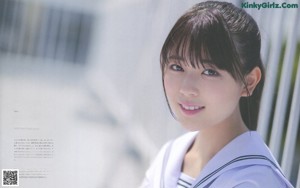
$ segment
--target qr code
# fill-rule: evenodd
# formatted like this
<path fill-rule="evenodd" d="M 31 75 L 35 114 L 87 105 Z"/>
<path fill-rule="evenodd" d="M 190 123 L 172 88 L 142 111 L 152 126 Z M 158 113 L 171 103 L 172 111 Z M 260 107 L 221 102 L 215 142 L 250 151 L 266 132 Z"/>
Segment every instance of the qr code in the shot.
<path fill-rule="evenodd" d="M 19 186 L 19 170 L 17 169 L 2 169 L 2 186 Z"/>

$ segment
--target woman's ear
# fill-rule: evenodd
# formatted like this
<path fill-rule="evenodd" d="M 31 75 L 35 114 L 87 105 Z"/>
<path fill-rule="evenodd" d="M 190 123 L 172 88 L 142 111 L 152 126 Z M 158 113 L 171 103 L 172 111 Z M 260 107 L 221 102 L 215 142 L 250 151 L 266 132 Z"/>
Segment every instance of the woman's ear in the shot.
<path fill-rule="evenodd" d="M 246 75 L 245 80 L 246 84 L 243 89 L 242 94 L 243 97 L 246 97 L 251 96 L 255 88 L 259 82 L 261 78 L 261 73 L 262 75 L 260 68 L 258 67 L 254 67 L 256 68 L 253 68 L 251 72 Z"/>

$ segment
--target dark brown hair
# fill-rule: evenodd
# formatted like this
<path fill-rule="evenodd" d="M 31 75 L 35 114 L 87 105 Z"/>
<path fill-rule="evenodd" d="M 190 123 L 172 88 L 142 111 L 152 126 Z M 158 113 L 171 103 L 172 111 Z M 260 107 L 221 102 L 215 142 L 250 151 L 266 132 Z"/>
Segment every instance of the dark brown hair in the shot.
<path fill-rule="evenodd" d="M 170 55 L 177 55 L 184 58 L 184 62 L 189 64 L 195 68 L 199 68 L 209 58 L 209 62 L 221 70 L 225 70 L 230 73 L 235 80 L 239 80 L 246 85 L 244 77 L 256 67 L 259 67 L 262 73 L 261 79 L 250 97 L 249 91 L 248 93 L 249 97 L 242 97 L 240 100 L 240 107 L 243 120 L 250 130 L 255 130 L 257 126 L 257 119 L 260 100 L 264 82 L 264 70 L 260 55 L 261 42 L 260 33 L 257 25 L 253 18 L 243 10 L 230 3 L 213 1 L 207 1 L 195 5 L 182 16 L 177 21 L 170 32 L 162 48 L 160 60 L 162 73 L 163 85 L 164 83 L 164 74 L 165 68 L 168 64 Z"/>

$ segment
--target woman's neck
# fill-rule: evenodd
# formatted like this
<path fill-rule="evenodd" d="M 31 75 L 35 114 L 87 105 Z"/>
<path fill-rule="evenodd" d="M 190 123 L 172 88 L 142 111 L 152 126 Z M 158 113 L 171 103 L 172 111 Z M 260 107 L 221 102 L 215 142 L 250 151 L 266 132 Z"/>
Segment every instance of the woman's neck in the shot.
<path fill-rule="evenodd" d="M 232 122 L 229 124 L 216 125 L 211 127 L 200 130 L 194 142 L 186 154 L 183 162 L 182 171 L 188 175 L 192 177 L 197 177 L 204 167 L 215 154 L 219 152 L 222 148 L 235 138 L 248 130 L 241 119 L 235 122 Z"/>

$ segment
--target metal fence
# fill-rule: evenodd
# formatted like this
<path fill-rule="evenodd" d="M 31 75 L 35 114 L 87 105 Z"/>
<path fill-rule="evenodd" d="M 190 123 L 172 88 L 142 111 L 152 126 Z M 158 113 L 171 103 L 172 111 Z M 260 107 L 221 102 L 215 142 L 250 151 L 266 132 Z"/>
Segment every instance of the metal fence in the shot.
<path fill-rule="evenodd" d="M 299 34 L 300 28 L 299 17 L 300 19 L 299 9 L 270 9 L 261 11 L 253 10 L 250 13 L 257 19 L 261 29 L 263 38 L 263 51 L 262 53 L 266 68 L 266 80 L 262 98 L 258 124 L 258 130 L 268 144 L 274 155 L 280 163 L 286 176 L 291 180 L 294 185 L 296 184 L 297 175 L 299 170 L 298 168 L 299 162 L 299 149 L 296 150 L 296 144 L 299 148 L 299 135 L 298 131 L 299 127 L 300 107 L 299 86 L 300 82 L 299 78 L 300 70 L 299 62 L 300 48 L 300 41 Z"/>

